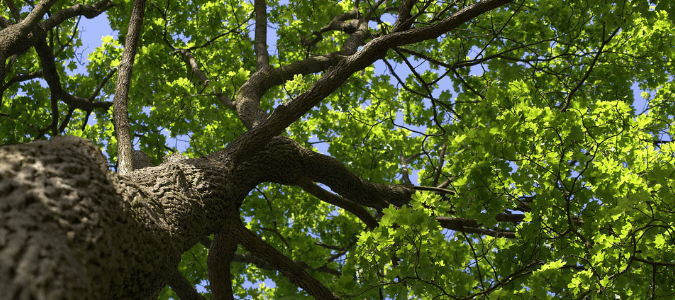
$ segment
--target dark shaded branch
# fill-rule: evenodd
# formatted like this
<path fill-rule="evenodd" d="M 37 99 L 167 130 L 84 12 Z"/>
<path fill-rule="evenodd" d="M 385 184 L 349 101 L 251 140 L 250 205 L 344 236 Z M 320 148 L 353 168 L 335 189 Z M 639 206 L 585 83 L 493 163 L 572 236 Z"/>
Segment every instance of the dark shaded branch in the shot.
<path fill-rule="evenodd" d="M 495 216 L 495 220 L 502 222 L 510 222 L 515 224 L 520 222 L 525 218 L 525 214 L 499 214 Z"/>
<path fill-rule="evenodd" d="M 236 102 L 236 107 L 240 118 L 246 127 L 250 129 L 256 126 L 268 118 L 268 114 L 261 109 L 259 101 L 262 97 L 270 88 L 284 83 L 289 80 L 293 79 L 294 75 L 304 75 L 326 71 L 330 67 L 336 65 L 344 56 L 354 54 L 370 35 L 368 28 L 367 21 L 363 20 L 358 20 L 357 28 L 345 42 L 341 50 L 324 55 L 308 58 L 304 60 L 294 62 L 289 65 L 278 68 L 268 68 L 256 71 L 247 82 L 244 83 L 239 90 Z"/>
<path fill-rule="evenodd" d="M 42 23 L 42 26 L 45 31 L 48 31 L 68 19 L 73 17 L 80 16 L 84 16 L 89 19 L 99 16 L 102 13 L 116 5 L 109 0 L 102 0 L 98 2 L 90 5 L 76 4 L 68 8 L 63 9 L 58 12 Z"/>
<path fill-rule="evenodd" d="M 9 27 L 9 26 L 14 24 L 15 23 L 7 19 L 2 16 L 0 16 L 0 27 L 4 28 Z"/>
<path fill-rule="evenodd" d="M 477 221 L 472 219 L 459 218 L 441 217 L 436 217 L 436 219 L 440 224 L 444 228 L 449 229 L 466 233 L 474 233 L 478 234 L 491 236 L 495 237 L 516 238 L 515 232 L 511 231 L 502 231 L 490 230 L 481 228 Z"/>
<path fill-rule="evenodd" d="M 328 186 L 331 190 L 345 198 L 358 204 L 375 208 L 384 208 L 392 204 L 399 206 L 408 203 L 414 190 L 403 185 L 387 185 L 370 182 L 361 178 L 352 172 L 335 158 L 308 150 L 293 140 L 285 137 L 274 137 L 266 146 L 264 151 L 250 160 L 242 163 L 237 171 L 243 174 L 258 174 L 247 178 L 252 188 L 261 182 L 272 182 L 289 185 L 295 185 L 304 180 L 322 183 Z"/>
<path fill-rule="evenodd" d="M 336 295 L 320 282 L 311 276 L 300 266 L 281 253 L 273 247 L 266 243 L 256 235 L 247 229 L 238 218 L 232 218 L 232 226 L 228 226 L 227 230 L 231 230 L 236 237 L 240 244 L 257 257 L 271 265 L 291 281 L 310 295 L 316 299 L 339 299 Z"/>
<path fill-rule="evenodd" d="M 337 276 L 341 276 L 342 274 L 341 272 L 335 269 L 329 268 L 324 266 L 317 268 L 313 268 L 305 262 L 303 261 L 295 261 L 295 263 L 299 265 L 301 267 L 307 270 L 317 271 Z"/>
<path fill-rule="evenodd" d="M 261 269 L 273 271 L 277 270 L 275 268 L 275 267 L 270 264 L 267 263 L 263 260 L 250 253 L 247 253 L 243 254 L 235 254 L 233 259 L 232 262 L 243 263 L 248 264 L 252 264 Z"/>
<path fill-rule="evenodd" d="M 40 39 L 35 44 L 35 49 L 40 59 L 40 63 L 42 67 L 42 75 L 49 86 L 52 95 L 54 95 L 56 100 L 61 100 L 68 105 L 76 109 L 80 109 L 88 111 L 98 108 L 108 109 L 113 104 L 109 102 L 96 102 L 92 101 L 98 93 L 94 93 L 88 98 L 84 98 L 68 94 L 63 89 L 60 80 L 60 76 L 57 70 L 52 50 L 44 39 Z M 108 80 L 104 80 L 105 83 Z"/>
<path fill-rule="evenodd" d="M 41 0 L 35 7 L 27 16 L 22 22 L 18 23 L 20 27 L 22 34 L 26 34 L 35 27 L 37 26 L 38 22 L 42 20 L 44 16 L 53 4 L 59 0 Z"/>
<path fill-rule="evenodd" d="M 37 78 L 41 77 L 43 75 L 42 71 L 36 71 L 25 74 L 20 74 L 15 76 L 10 79 L 1 87 L 0 88 L 0 92 L 2 92 L 8 89 L 12 84 Z"/>
<path fill-rule="evenodd" d="M 235 251 L 237 250 L 238 242 L 236 236 L 231 228 L 226 228 L 214 234 L 214 238 L 209 248 L 209 253 L 207 259 L 207 263 L 209 274 L 209 279 L 211 283 L 211 289 L 214 300 L 227 300 L 234 299 L 232 287 L 232 282 L 230 270 L 230 265 L 233 259 Z M 230 217 L 230 219 L 239 218 L 239 215 Z M 237 224 L 229 224 L 229 227 L 237 226 Z"/>
<path fill-rule="evenodd" d="M 630 259 L 641 262 L 649 264 L 653 266 L 658 266 L 675 267 L 675 264 L 671 263 L 667 263 L 652 261 L 641 258 L 636 256 L 632 256 Z"/>
<path fill-rule="evenodd" d="M 132 171 L 131 156 L 132 144 L 127 106 L 132 70 L 142 27 L 145 9 L 145 0 L 134 0 L 134 3 L 131 16 L 129 23 L 129 27 L 125 43 L 125 47 L 119 67 L 118 79 L 113 102 L 113 113 L 117 142 L 118 159 L 119 173 L 123 175 Z"/>
<path fill-rule="evenodd" d="M 308 53 L 319 41 L 323 40 L 323 34 L 327 32 L 334 31 L 340 31 L 345 33 L 350 34 L 354 33 L 357 29 L 359 13 L 355 8 L 354 10 L 340 14 L 334 17 L 329 23 L 329 24 L 323 27 L 319 31 L 311 32 L 315 36 L 312 40 L 308 40 L 305 36 L 301 34 L 301 41 L 302 45 L 308 49 Z"/>
<path fill-rule="evenodd" d="M 414 5 L 418 1 L 414 0 L 403 0 L 401 6 L 399 7 L 397 20 L 396 20 L 391 33 L 409 29 L 412 24 L 411 11 Z"/>
<path fill-rule="evenodd" d="M 61 125 L 58 129 L 58 131 L 59 135 L 64 132 L 70 121 L 73 113 L 75 109 L 71 107 L 70 107 L 64 119 L 61 124 Z"/>
<path fill-rule="evenodd" d="M 13 0 L 4 0 L 4 1 L 12 14 L 15 20 L 15 22 L 21 22 L 20 10 L 15 5 Z"/>
<path fill-rule="evenodd" d="M 320 187 L 306 178 L 303 178 L 298 181 L 299 186 L 314 196 L 323 201 L 337 206 L 344 209 L 358 217 L 368 228 L 373 229 L 377 227 L 378 223 L 372 215 L 361 206 L 353 202 L 331 193 Z"/>
<path fill-rule="evenodd" d="M 59 95 L 52 91 L 51 92 L 50 98 L 51 104 L 51 111 L 52 121 L 49 127 L 51 127 L 52 132 L 52 136 L 56 136 L 59 135 L 58 126 L 59 109 L 58 107 Z"/>
<path fill-rule="evenodd" d="M 261 70 L 265 68 L 269 67 L 269 55 L 267 49 L 267 20 L 266 7 L 265 0 L 255 0 L 254 5 L 254 9 L 256 17 L 255 38 L 254 44 L 257 61 L 257 70 Z"/>
<path fill-rule="evenodd" d="M 178 295 L 179 299 L 184 300 L 206 300 L 206 298 L 199 293 L 195 288 L 185 277 L 177 268 L 169 276 L 168 280 L 168 284 L 174 292 Z"/>

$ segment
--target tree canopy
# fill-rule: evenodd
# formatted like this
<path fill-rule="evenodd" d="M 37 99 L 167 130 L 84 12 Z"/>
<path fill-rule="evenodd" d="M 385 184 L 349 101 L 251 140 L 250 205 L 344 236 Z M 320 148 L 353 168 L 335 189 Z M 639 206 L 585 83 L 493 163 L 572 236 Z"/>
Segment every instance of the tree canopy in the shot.
<path fill-rule="evenodd" d="M 206 206 L 205 211 L 220 209 L 225 221 L 170 233 L 187 236 L 177 273 L 165 276 L 160 298 L 211 299 L 211 290 L 224 291 L 214 298 L 293 299 L 317 298 L 374 299 L 650 299 L 675 297 L 675 144 L 671 143 L 674 115 L 675 4 L 670 1 L 626 1 L 491 0 L 475 1 L 353 0 L 225 1 L 117 0 L 4 0 L 0 5 L 0 143 L 6 146 L 68 134 L 91 140 L 105 152 L 110 172 L 122 170 L 118 154 L 124 142 L 147 154 L 152 164 L 175 173 L 185 200 L 203 192 L 179 162 L 189 161 L 206 171 L 206 156 L 234 174 L 223 184 L 208 176 L 211 185 L 232 191 L 233 206 Z M 82 44 L 78 24 L 81 18 L 106 18 L 119 36 L 102 36 L 103 44 L 86 57 L 79 56 Z M 3 238 L 9 227 L 0 202 L 0 260 L 12 249 Z M 14 174 L 8 163 L 13 157 L 7 149 L 0 158 L 0 179 L 9 182 Z M 139 186 L 159 173 L 132 169 L 113 178 L 139 178 Z M 178 151 L 167 138 L 189 139 L 189 145 L 175 163 L 165 157 Z M 131 135 L 120 142 L 118 124 L 127 124 Z M 125 100 L 124 123 L 112 102 Z M 162 220 L 146 220 L 181 227 L 180 218 Z M 127 44 L 133 32 L 138 34 L 137 46 Z M 271 279 L 275 286 L 249 284 Z M 73 72 L 80 63 L 86 66 L 85 74 Z M 121 80 L 126 80 L 128 92 L 120 93 Z M 130 47 L 137 53 L 122 58 Z"/>

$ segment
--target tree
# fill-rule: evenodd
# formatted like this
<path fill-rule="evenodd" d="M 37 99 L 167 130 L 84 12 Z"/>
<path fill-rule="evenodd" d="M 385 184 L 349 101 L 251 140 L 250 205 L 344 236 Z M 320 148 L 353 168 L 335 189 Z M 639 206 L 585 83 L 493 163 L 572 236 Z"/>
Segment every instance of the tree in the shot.
<path fill-rule="evenodd" d="M 360 299 L 649 299 L 674 297 L 675 278 L 675 149 L 670 141 L 675 106 L 671 104 L 675 14 L 671 1 L 527 1 L 523 0 L 443 1 L 381 0 L 357 1 L 191 1 L 145 0 L 23 1 L 4 0 L 0 20 L 0 139 L 0 290 L 11 299 L 94 299 L 179 298 Z M 93 18 L 105 13 L 119 37 L 106 37 L 88 58 L 87 74 L 77 74 L 80 17 Z M 168 144 L 164 131 L 171 137 L 189 136 L 189 147 L 181 155 Z M 276 287 L 244 288 L 244 283 L 272 279 Z M 633 96 L 633 85 L 643 91 L 644 106 Z M 205 284 L 208 292 L 200 296 L 194 285 Z M 328 156 L 317 152 L 316 145 L 326 148 Z M 269 47 L 274 32 L 277 50 Z"/>

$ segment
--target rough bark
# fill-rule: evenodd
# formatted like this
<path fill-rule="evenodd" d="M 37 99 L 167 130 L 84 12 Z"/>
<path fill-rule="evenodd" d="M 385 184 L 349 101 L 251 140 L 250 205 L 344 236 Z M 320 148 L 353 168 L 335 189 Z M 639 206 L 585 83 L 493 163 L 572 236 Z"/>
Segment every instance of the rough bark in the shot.
<path fill-rule="evenodd" d="M 234 298 L 232 287 L 232 281 L 230 271 L 230 265 L 234 258 L 238 243 L 237 239 L 231 230 L 222 230 L 214 234 L 214 239 L 209 248 L 209 252 L 207 260 L 208 271 L 212 294 L 214 300 L 229 300 Z"/>
<path fill-rule="evenodd" d="M 131 77 L 136 51 L 142 28 L 145 9 L 145 0 L 135 0 L 134 2 L 127 35 L 125 43 L 125 47 L 119 67 L 118 79 L 113 102 L 113 113 L 117 140 L 118 168 L 120 174 L 126 174 L 133 170 L 132 161 L 132 141 L 127 106 Z"/>
<path fill-rule="evenodd" d="M 154 297 L 167 282 L 181 283 L 175 272 L 181 255 L 209 233 L 220 233 L 212 246 L 217 249 L 222 238 L 231 236 L 264 263 L 278 269 L 293 282 L 318 299 L 336 299 L 334 294 L 295 263 L 265 243 L 242 225 L 237 212 L 242 201 L 255 186 L 263 182 L 298 185 L 329 202 L 347 207 L 372 228 L 377 222 L 358 205 L 377 208 L 407 204 L 414 189 L 408 186 L 375 184 L 359 178 L 335 159 L 308 150 L 292 140 L 277 135 L 337 88 L 350 76 L 381 58 L 392 48 L 437 37 L 478 15 L 513 0 L 487 0 L 466 7 L 448 18 L 427 27 L 408 29 L 410 24 L 402 17 L 396 32 L 366 42 L 370 37 L 366 18 L 354 19 L 340 30 L 349 31 L 350 37 L 339 51 L 276 68 L 269 67 L 264 37 L 264 1 L 255 1 L 260 35 L 256 39 L 256 53 L 259 59 L 258 70 L 240 89 L 233 106 L 249 130 L 222 150 L 200 158 L 168 157 L 161 165 L 154 167 L 142 162 L 133 170 L 131 153 L 121 154 L 122 173 L 109 172 L 104 156 L 92 142 L 73 137 L 57 137 L 52 140 L 0 147 L 0 290 L 11 299 L 140 299 Z M 42 0 L 26 19 L 16 24 L 0 18 L 3 29 L 0 33 L 0 80 L 4 80 L 4 60 L 35 46 L 43 60 L 43 71 L 56 98 L 67 102 L 68 95 L 59 92 L 58 77 L 54 77 L 47 62 L 52 54 L 44 47 L 44 28 L 38 23 L 55 0 Z M 283 83 L 296 75 L 323 72 L 324 76 L 306 92 L 268 114 L 260 108 L 259 100 L 272 87 Z M 235 261 L 230 242 L 210 260 Z M 74 7 L 43 22 L 58 22 L 69 15 L 89 13 Z M 134 58 L 124 55 L 119 77 L 127 79 Z M 468 221 L 447 220 L 448 226 L 463 227 L 475 225 Z M 333 195 L 316 187 L 315 182 L 323 183 L 340 196 Z M 96 12 L 112 5 L 107 0 L 95 4 Z M 122 100 L 126 101 L 127 92 L 115 92 Z M 409 13 L 413 0 L 401 9 Z M 225 284 L 229 277 L 225 273 L 219 282 Z"/>
<path fill-rule="evenodd" d="M 372 205 L 382 202 L 400 203 L 408 199 L 412 191 L 403 187 L 374 184 L 361 180 L 332 158 L 308 151 L 292 140 L 280 137 L 274 138 L 263 150 L 241 165 L 234 166 L 224 150 L 198 159 L 169 159 L 157 167 L 147 167 L 122 175 L 109 171 L 104 157 L 93 143 L 76 137 L 57 137 L 52 140 L 0 147 L 0 234 L 0 290 L 7 292 L 11 299 L 29 299 L 45 296 L 52 299 L 127 299 L 153 297 L 168 281 L 168 277 L 176 268 L 181 255 L 207 234 L 232 228 L 224 225 L 229 215 L 238 220 L 237 210 L 246 195 L 259 183 L 268 181 L 287 184 L 296 184 L 308 178 L 324 183 L 347 199 Z M 332 298 L 321 285 L 311 279 L 300 266 L 290 273 L 309 293 L 319 297 Z M 262 255 L 251 246 L 256 240 L 246 233 L 241 233 L 247 242 L 242 244 L 255 254 Z M 277 267 L 279 258 L 268 254 L 261 259 Z"/>

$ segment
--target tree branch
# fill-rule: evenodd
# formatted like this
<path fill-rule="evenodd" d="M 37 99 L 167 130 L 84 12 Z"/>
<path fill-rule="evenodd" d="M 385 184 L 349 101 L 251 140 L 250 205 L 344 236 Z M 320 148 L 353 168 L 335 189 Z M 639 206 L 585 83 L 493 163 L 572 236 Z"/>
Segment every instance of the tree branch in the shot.
<path fill-rule="evenodd" d="M 440 225 L 444 228 L 467 233 L 474 233 L 478 234 L 491 236 L 495 237 L 516 238 L 515 232 L 511 231 L 502 231 L 490 230 L 481 228 L 477 221 L 472 219 L 457 218 L 441 217 L 436 217 L 436 220 L 439 221 Z"/>
<path fill-rule="evenodd" d="M 385 56 L 388 50 L 394 47 L 410 44 L 437 37 L 455 28 L 485 12 L 514 1 L 515 0 L 485 0 L 462 9 L 451 16 L 435 24 L 423 27 L 390 34 L 373 40 L 368 43 L 358 52 L 342 60 L 331 70 L 324 75 L 308 90 L 294 99 L 277 107 L 273 113 L 258 126 L 249 130 L 230 143 L 227 148 L 235 163 L 240 162 L 261 149 L 270 138 L 279 134 L 336 89 L 354 73 L 366 67 Z"/>
<path fill-rule="evenodd" d="M 10 79 L 1 87 L 0 88 L 0 92 L 3 92 L 8 89 L 11 85 L 15 83 L 33 79 L 40 77 L 43 75 L 42 71 L 35 71 L 25 74 L 20 74 L 16 75 Z"/>
<path fill-rule="evenodd" d="M 54 4 L 59 0 L 41 0 L 36 6 L 27 16 L 23 21 L 18 23 L 20 30 L 22 34 L 26 34 L 30 31 L 37 26 L 38 22 L 43 19 L 43 17 L 47 12 L 53 4 Z"/>
<path fill-rule="evenodd" d="M 272 182 L 289 185 L 300 184 L 311 189 L 311 186 L 306 185 L 306 180 L 322 183 L 341 196 L 360 205 L 381 209 L 393 204 L 399 206 L 408 203 L 414 190 L 403 185 L 388 185 L 375 183 L 364 180 L 349 170 L 340 162 L 334 158 L 308 150 L 293 140 L 285 137 L 274 137 L 265 147 L 263 151 L 249 160 L 240 164 L 238 171 L 242 174 L 258 174 L 254 176 L 247 175 L 248 185 L 253 187 L 262 182 Z"/>
<path fill-rule="evenodd" d="M 400 7 L 399 6 L 398 16 L 393 27 L 392 32 L 396 32 L 409 29 L 412 24 L 411 19 L 411 12 L 412 8 L 417 1 L 415 0 L 403 0 Z"/>
<path fill-rule="evenodd" d="M 369 35 L 367 21 L 359 19 L 356 30 L 345 42 L 341 50 L 320 56 L 312 57 L 299 61 L 294 62 L 289 65 L 278 68 L 268 68 L 256 71 L 247 82 L 242 85 L 238 93 L 236 105 L 239 117 L 247 128 L 251 129 L 267 119 L 269 115 L 260 108 L 260 100 L 265 93 L 271 88 L 284 83 L 289 80 L 293 79 L 294 75 L 305 75 L 324 71 L 335 65 L 345 56 L 354 54 Z"/>
<path fill-rule="evenodd" d="M 131 137 L 127 106 L 132 70 L 137 48 L 138 42 L 142 28 L 145 8 L 145 0 L 134 0 L 134 3 L 131 16 L 129 23 L 129 27 L 125 43 L 125 47 L 119 67 L 118 79 L 113 102 L 113 113 L 117 142 L 119 173 L 125 175 L 133 170 L 131 162 L 132 141 Z"/>
<path fill-rule="evenodd" d="M 170 275 L 168 279 L 168 284 L 174 292 L 178 295 L 179 299 L 184 300 L 206 300 L 206 298 L 199 293 L 195 288 L 179 270 L 175 269 Z"/>
<path fill-rule="evenodd" d="M 9 9 L 12 14 L 12 15 L 17 23 L 22 21 L 19 10 L 15 5 L 13 0 L 7 0 L 3 1 L 5 2 Z"/>
<path fill-rule="evenodd" d="M 42 23 L 42 26 L 45 31 L 48 31 L 68 19 L 73 17 L 80 16 L 84 16 L 89 19 L 99 16 L 102 13 L 116 5 L 109 0 L 102 0 L 98 2 L 90 5 L 76 4 L 68 8 L 61 10 Z"/>
<path fill-rule="evenodd" d="M 344 209 L 358 217 L 368 228 L 373 229 L 377 227 L 378 223 L 372 215 L 361 206 L 353 202 L 331 193 L 320 187 L 306 178 L 301 178 L 298 182 L 299 186 L 314 196 L 323 201 L 337 206 Z"/>
<path fill-rule="evenodd" d="M 211 288 L 214 300 L 234 300 L 233 296 L 232 281 L 230 271 L 230 265 L 234 257 L 238 245 L 238 241 L 236 236 L 231 228 L 240 225 L 238 224 L 228 224 L 222 231 L 214 233 L 214 238 L 209 248 L 209 253 L 207 259 L 207 263 L 209 274 L 209 279 L 211 282 Z M 228 218 L 231 220 L 235 218 L 239 219 L 239 215 L 235 215 Z"/>
<path fill-rule="evenodd" d="M 240 244 L 257 257 L 274 267 L 292 282 L 307 292 L 308 294 L 316 299 L 339 299 L 336 295 L 320 282 L 308 274 L 305 270 L 273 247 L 266 243 L 256 235 L 244 227 L 239 218 L 232 218 L 233 226 L 228 226 L 227 230 L 231 230 L 236 237 Z"/>
<path fill-rule="evenodd" d="M 63 89 L 60 80 L 60 76 L 58 73 L 51 48 L 49 47 L 44 39 L 40 39 L 35 45 L 35 49 L 38 54 L 42 68 L 42 74 L 45 80 L 48 84 L 52 94 L 56 96 L 57 100 L 61 100 L 65 103 L 77 109 L 81 109 L 86 111 L 98 108 L 108 108 L 113 104 L 109 102 L 93 102 L 94 97 L 100 92 L 100 89 L 89 97 L 88 99 L 68 94 Z M 105 78 L 109 78 L 110 74 Z M 107 82 L 104 78 L 104 83 Z"/>
<path fill-rule="evenodd" d="M 257 59 L 257 70 L 261 70 L 269 67 L 269 55 L 267 49 L 267 22 L 266 5 L 265 0 L 255 0 L 254 5 L 254 9 L 256 17 L 255 38 L 254 44 L 255 46 L 255 51 Z"/>

